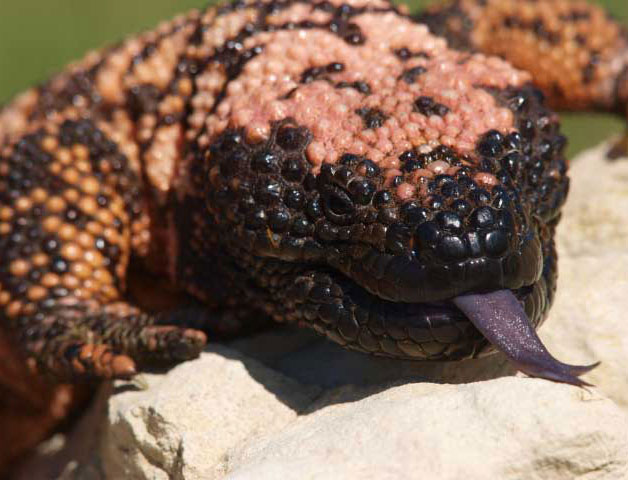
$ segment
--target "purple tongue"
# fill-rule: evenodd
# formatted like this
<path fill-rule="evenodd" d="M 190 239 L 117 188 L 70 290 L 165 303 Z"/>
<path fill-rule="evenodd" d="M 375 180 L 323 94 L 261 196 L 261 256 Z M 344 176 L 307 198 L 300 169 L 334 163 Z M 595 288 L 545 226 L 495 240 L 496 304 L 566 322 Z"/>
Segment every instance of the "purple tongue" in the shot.
<path fill-rule="evenodd" d="M 547 350 L 536 333 L 527 316 L 521 304 L 510 290 L 499 290 L 492 293 L 463 295 L 453 299 L 453 303 L 461 310 L 482 334 L 499 350 L 505 354 L 517 369 L 531 376 L 572 384 L 578 386 L 590 386 L 577 377 L 596 367 L 599 362 L 589 366 L 574 366 L 563 363 L 555 359 Z"/>

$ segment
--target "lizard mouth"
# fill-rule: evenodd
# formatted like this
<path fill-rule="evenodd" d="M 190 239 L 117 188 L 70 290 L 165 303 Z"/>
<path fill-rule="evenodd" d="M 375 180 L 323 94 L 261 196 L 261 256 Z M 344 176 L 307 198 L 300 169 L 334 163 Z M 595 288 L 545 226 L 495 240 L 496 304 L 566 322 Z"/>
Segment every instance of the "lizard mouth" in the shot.
<path fill-rule="evenodd" d="M 420 302 L 393 301 L 382 297 L 348 275 L 336 272 L 316 273 L 297 280 L 294 287 L 301 292 L 295 296 L 301 298 L 306 323 L 320 333 L 347 348 L 377 355 L 409 360 L 448 361 L 482 357 L 500 351 L 505 354 L 515 368 L 529 375 L 580 386 L 588 385 L 578 377 L 596 366 L 573 366 L 560 362 L 549 353 L 537 335 L 535 330 L 543 321 L 550 307 L 555 287 L 556 273 L 556 255 L 544 256 L 541 275 L 533 283 L 516 289 L 504 288 L 491 288 L 461 293 L 445 298 Z"/>

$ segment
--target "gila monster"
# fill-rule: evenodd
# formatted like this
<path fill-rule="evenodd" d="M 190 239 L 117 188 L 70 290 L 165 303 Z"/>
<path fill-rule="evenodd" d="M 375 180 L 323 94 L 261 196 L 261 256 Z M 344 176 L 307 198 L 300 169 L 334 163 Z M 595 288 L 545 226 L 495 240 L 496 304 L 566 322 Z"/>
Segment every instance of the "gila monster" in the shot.
<path fill-rule="evenodd" d="M 554 234 L 569 187 L 564 137 L 552 108 L 600 109 L 625 115 L 628 96 L 628 34 L 600 8 L 577 0 L 458 0 L 415 16 L 385 0 L 238 0 L 220 7 L 191 12 L 148 32 L 89 55 L 46 83 L 15 98 L 0 114 L 0 324 L 31 369 L 60 382 L 130 377 L 156 362 L 178 362 L 198 356 L 209 331 L 225 322 L 239 329 L 261 317 L 309 327 L 347 349 L 402 359 L 429 361 L 475 358 L 499 350 L 526 374 L 584 386 L 579 376 L 593 366 L 570 366 L 552 357 L 534 332 L 548 314 L 556 289 L 557 267 Z M 128 274 L 131 259 L 194 297 L 204 308 L 148 312 L 128 297 Z"/>

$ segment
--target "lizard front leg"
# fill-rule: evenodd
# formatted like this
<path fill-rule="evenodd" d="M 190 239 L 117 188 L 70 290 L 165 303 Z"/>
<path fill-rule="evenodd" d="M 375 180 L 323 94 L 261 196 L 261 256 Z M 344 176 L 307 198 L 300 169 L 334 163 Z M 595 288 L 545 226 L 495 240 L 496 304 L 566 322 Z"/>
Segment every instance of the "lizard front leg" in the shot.
<path fill-rule="evenodd" d="M 31 367 L 61 380 L 129 377 L 135 373 L 139 365 L 155 360 L 180 361 L 198 356 L 207 339 L 202 332 L 183 326 L 190 317 L 182 313 L 149 315 L 124 300 L 126 273 L 132 249 L 141 239 L 147 225 L 138 178 L 130 168 L 126 158 L 110 140 L 87 119 L 48 126 L 22 139 L 4 152 L 0 164 L 0 318 L 21 347 Z"/>

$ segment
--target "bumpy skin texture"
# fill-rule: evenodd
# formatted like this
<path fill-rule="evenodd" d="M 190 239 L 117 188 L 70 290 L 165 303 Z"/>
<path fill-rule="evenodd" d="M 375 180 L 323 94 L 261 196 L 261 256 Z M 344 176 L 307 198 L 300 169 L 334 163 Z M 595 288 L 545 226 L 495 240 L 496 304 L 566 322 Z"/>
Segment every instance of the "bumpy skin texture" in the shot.
<path fill-rule="evenodd" d="M 626 40 L 619 28 L 592 6 L 554 1 L 461 1 L 426 14 L 427 27 L 384 0 L 268 1 L 237 3 L 190 14 L 88 57 L 42 86 L 19 97 L 0 113 L 0 302 L 2 326 L 11 334 L 30 367 L 60 380 L 127 377 L 153 361 L 179 361 L 196 356 L 205 344 L 204 330 L 227 319 L 237 326 L 260 314 L 308 326 L 349 349 L 406 359 L 449 360 L 476 357 L 492 351 L 489 344 L 450 300 L 464 293 L 510 290 L 518 297 L 534 327 L 544 319 L 555 292 L 556 264 L 553 235 L 568 188 L 567 168 L 557 116 L 547 109 L 536 80 L 557 107 L 622 109 L 625 105 Z M 148 313 L 127 301 L 126 274 L 131 257 L 194 296 L 207 306 L 202 313 L 186 311 Z M 446 36 L 454 47 L 502 54 L 529 70 L 529 74 L 496 57 L 451 48 L 428 29 Z M 547 52 L 579 59 L 557 66 L 530 52 Z M 519 48 L 521 36 L 532 48 Z M 503 40 L 488 42 L 488 32 Z"/>
<path fill-rule="evenodd" d="M 533 74 L 535 84 L 545 92 L 552 107 L 563 109 L 599 109 L 626 114 L 626 102 L 628 98 L 628 34 L 623 26 L 609 20 L 609 14 L 598 6 L 579 0 L 510 1 L 494 0 L 458 0 L 445 7 L 439 6 L 418 15 L 416 20 L 426 22 L 434 33 L 446 37 L 451 45 L 459 49 L 475 51 L 506 57 L 511 64 Z"/>

